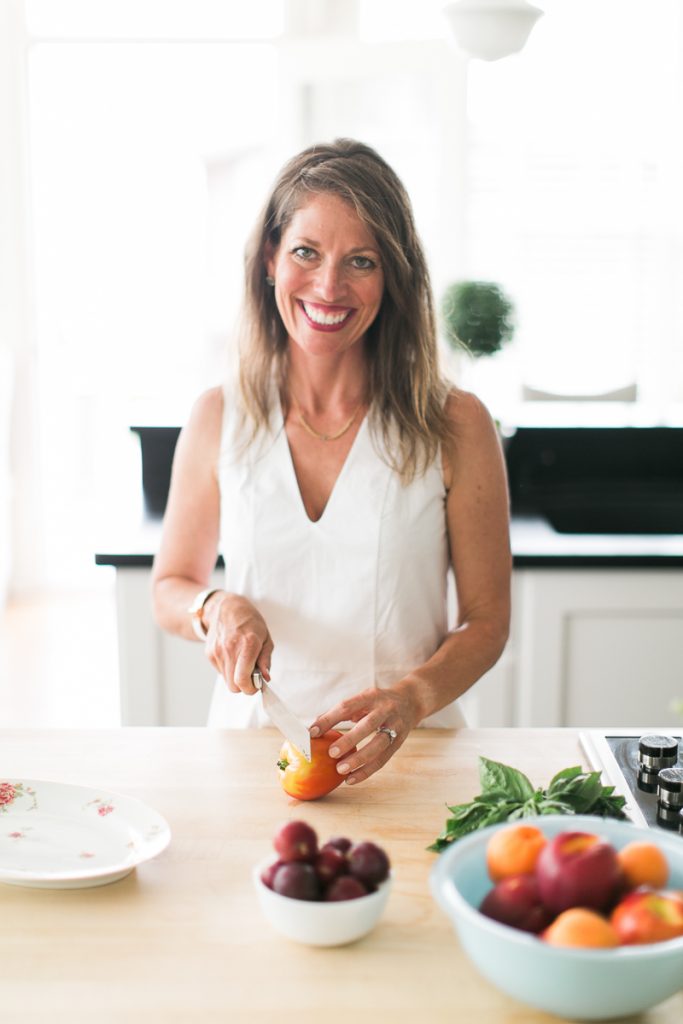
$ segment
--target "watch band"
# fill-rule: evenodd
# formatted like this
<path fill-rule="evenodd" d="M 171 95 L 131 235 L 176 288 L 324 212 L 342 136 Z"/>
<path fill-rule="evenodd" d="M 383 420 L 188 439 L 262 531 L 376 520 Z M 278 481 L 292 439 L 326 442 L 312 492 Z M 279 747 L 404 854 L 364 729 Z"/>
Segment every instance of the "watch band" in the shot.
<path fill-rule="evenodd" d="M 203 622 L 202 615 L 205 606 L 210 597 L 217 592 L 218 588 L 208 588 L 198 593 L 187 610 L 191 618 L 192 626 L 196 636 L 201 640 L 205 640 L 207 636 L 208 632 Z"/>

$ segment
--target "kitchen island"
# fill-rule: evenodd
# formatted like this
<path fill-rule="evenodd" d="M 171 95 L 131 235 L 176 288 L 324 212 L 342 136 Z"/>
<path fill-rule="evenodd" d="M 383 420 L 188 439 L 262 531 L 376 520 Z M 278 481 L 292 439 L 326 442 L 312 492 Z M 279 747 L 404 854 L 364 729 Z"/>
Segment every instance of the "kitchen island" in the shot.
<path fill-rule="evenodd" d="M 0 731 L 1 778 L 45 779 L 117 791 L 141 799 L 165 817 L 173 833 L 168 849 L 118 882 L 97 888 L 46 890 L 0 885 L 3 925 L 0 934 L 0 1002 L 2 1023 L 49 1021 L 53 1024 L 170 1024 L 277 1021 L 317 1022 L 418 1022 L 475 1021 L 479 1024 L 536 1024 L 558 1020 L 505 997 L 480 976 L 461 951 L 451 925 L 430 896 L 429 875 L 436 856 L 425 849 L 443 827 L 448 805 L 467 801 L 479 792 L 478 757 L 482 755 L 521 768 L 536 785 L 546 785 L 557 769 L 585 762 L 575 730 L 415 730 L 381 773 L 358 787 L 341 787 L 320 801 L 301 804 L 282 793 L 274 765 L 282 738 L 273 730 L 242 732 L 193 728 L 133 728 L 108 731 Z M 378 842 L 390 854 L 395 880 L 386 911 L 375 931 L 353 945 L 315 950 L 284 940 L 262 919 L 251 882 L 252 865 L 271 853 L 273 832 L 287 819 L 306 819 L 324 839 L 338 833 Z M 683 1018 L 683 991 L 631 1023 L 678 1024 Z"/>

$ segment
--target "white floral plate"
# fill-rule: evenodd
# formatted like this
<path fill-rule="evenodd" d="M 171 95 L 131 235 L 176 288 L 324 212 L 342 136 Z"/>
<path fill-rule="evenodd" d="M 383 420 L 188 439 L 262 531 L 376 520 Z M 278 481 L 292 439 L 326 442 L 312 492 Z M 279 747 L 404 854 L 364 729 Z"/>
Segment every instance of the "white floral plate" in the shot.
<path fill-rule="evenodd" d="M 29 779 L 0 780 L 0 882 L 23 886 L 45 888 L 77 888 L 103 885 L 123 878 L 138 865 L 158 855 L 170 843 L 171 831 L 164 818 L 139 800 L 122 795 L 69 784 Z"/>

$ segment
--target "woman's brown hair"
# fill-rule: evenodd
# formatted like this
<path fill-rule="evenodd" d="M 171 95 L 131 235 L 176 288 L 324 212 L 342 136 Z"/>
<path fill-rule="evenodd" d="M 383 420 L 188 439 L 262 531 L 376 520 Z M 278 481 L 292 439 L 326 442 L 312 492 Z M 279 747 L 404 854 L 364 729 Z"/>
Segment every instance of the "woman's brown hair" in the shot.
<path fill-rule="evenodd" d="M 339 139 L 329 144 L 317 144 L 306 149 L 285 164 L 248 242 L 245 257 L 245 288 L 240 343 L 240 391 L 252 438 L 268 426 L 273 398 L 273 378 L 286 396 L 287 334 L 275 304 L 274 290 L 266 281 L 265 252 L 277 250 L 282 234 L 298 209 L 314 194 L 334 193 L 350 204 L 375 237 L 383 266 L 385 289 L 381 307 L 366 336 L 372 424 L 379 431 L 386 456 L 405 482 L 426 468 L 435 457 L 440 443 L 452 440 L 444 405 L 449 387 L 439 373 L 434 307 L 428 271 L 406 190 L 392 168 L 371 147 L 350 139 Z"/>

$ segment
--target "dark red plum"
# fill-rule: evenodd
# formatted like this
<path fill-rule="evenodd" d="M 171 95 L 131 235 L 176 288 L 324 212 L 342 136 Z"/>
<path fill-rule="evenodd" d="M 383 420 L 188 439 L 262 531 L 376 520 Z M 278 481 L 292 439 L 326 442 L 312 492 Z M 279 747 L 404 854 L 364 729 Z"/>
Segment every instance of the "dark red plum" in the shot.
<path fill-rule="evenodd" d="M 335 836 L 326 841 L 324 847 L 331 846 L 339 850 L 344 854 L 348 853 L 352 846 L 352 842 L 349 838 L 342 836 Z"/>
<path fill-rule="evenodd" d="M 349 875 L 342 875 L 332 881 L 328 887 L 324 897 L 325 901 L 345 901 L 361 897 L 367 895 L 368 891 L 360 880 Z"/>
<path fill-rule="evenodd" d="M 318 852 L 318 843 L 317 836 L 313 828 L 303 821 L 290 821 L 281 827 L 274 838 L 274 847 L 281 860 L 288 863 L 296 861 L 313 862 Z"/>
<path fill-rule="evenodd" d="M 352 847 L 348 855 L 350 874 L 365 884 L 372 886 L 378 885 L 388 877 L 390 865 L 388 857 L 384 850 L 372 842 L 362 842 Z"/>
<path fill-rule="evenodd" d="M 479 908 L 482 914 L 494 920 L 512 927 L 537 934 L 543 931 L 551 922 L 554 916 L 543 903 L 536 878 L 532 874 L 510 876 L 500 881 L 486 895 Z"/>
<path fill-rule="evenodd" d="M 340 875 L 348 873 L 348 861 L 345 855 L 337 848 L 325 844 L 321 849 L 314 863 L 314 867 L 319 878 L 325 884 L 329 883 L 335 878 Z"/>
<path fill-rule="evenodd" d="M 277 860 L 266 867 L 262 872 L 260 876 L 261 880 L 268 888 L 273 889 L 273 882 L 276 871 L 285 863 L 281 860 Z"/>
<path fill-rule="evenodd" d="M 274 876 L 272 889 L 280 895 L 295 899 L 312 901 L 320 899 L 320 882 L 313 867 L 309 864 L 301 862 L 290 862 L 280 866 Z"/>

